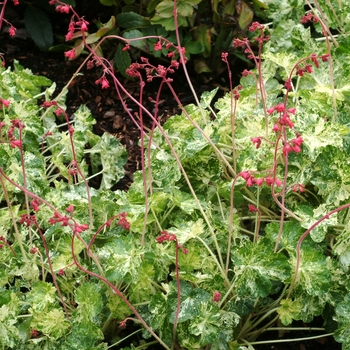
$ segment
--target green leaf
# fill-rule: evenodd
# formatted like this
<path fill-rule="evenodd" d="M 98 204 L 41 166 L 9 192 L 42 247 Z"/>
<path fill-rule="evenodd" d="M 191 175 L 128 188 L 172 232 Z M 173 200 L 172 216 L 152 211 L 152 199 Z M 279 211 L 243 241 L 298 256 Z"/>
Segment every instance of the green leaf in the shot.
<path fill-rule="evenodd" d="M 149 21 L 144 17 L 136 13 L 132 12 L 125 12 L 118 14 L 116 17 L 117 22 L 120 27 L 127 29 L 134 28 L 138 28 L 149 25 Z"/>
<path fill-rule="evenodd" d="M 30 305 L 31 309 L 35 312 L 39 313 L 49 308 L 55 303 L 56 289 L 51 283 L 44 282 L 40 282 L 42 281 L 34 283 L 32 289 L 27 295 L 27 301 Z"/>
<path fill-rule="evenodd" d="M 67 338 L 58 350 L 73 350 L 90 349 L 94 349 L 98 342 L 104 338 L 103 334 L 101 330 L 97 325 L 90 321 L 85 320 L 82 322 L 74 323 L 70 333 Z"/>
<path fill-rule="evenodd" d="M 76 289 L 75 296 L 75 300 L 78 304 L 76 311 L 79 315 L 79 319 L 83 319 L 85 321 L 90 320 L 88 321 L 96 322 L 96 318 L 100 313 L 103 306 L 102 297 L 100 293 L 100 286 L 95 283 L 85 283 Z"/>
<path fill-rule="evenodd" d="M 142 50 L 147 51 L 148 53 L 149 49 L 148 44 L 146 39 L 142 39 L 143 36 L 144 38 L 144 34 L 140 31 L 136 29 L 129 29 L 131 30 L 127 30 L 123 33 L 123 37 L 126 39 L 130 39 L 129 44 L 130 42 L 130 45 Z M 132 39 L 140 39 L 138 40 L 130 40 Z"/>
<path fill-rule="evenodd" d="M 115 64 L 117 68 L 121 74 L 129 79 L 131 79 L 131 77 L 130 76 L 126 74 L 126 69 L 130 67 L 131 63 L 130 55 L 129 55 L 128 51 L 123 51 L 122 45 L 120 44 L 118 44 L 115 54 L 114 59 Z"/>
<path fill-rule="evenodd" d="M 119 4 L 115 1 L 117 0 L 100 0 L 100 2 L 102 5 L 109 6 L 116 6 Z"/>
<path fill-rule="evenodd" d="M 46 52 L 53 43 L 53 35 L 52 28 L 50 20 L 45 12 L 39 8 L 35 6 L 29 4 L 25 9 L 25 24 L 28 31 L 35 43 L 39 48 L 39 49 Z"/>
<path fill-rule="evenodd" d="M 109 189 L 121 179 L 125 175 L 124 166 L 127 160 L 127 153 L 124 147 L 122 146 L 117 138 L 105 132 L 98 143 L 94 147 L 89 150 L 89 152 L 92 156 L 92 162 L 98 162 L 94 165 L 96 169 L 101 163 L 102 169 L 101 173 L 103 174 L 102 178 L 101 189 Z M 97 153 L 100 157 L 95 157 Z"/>
<path fill-rule="evenodd" d="M 70 327 L 70 323 L 66 319 L 66 317 L 62 309 L 55 308 L 48 311 L 42 312 L 38 314 L 34 315 L 33 319 L 31 323 L 31 328 L 36 330 L 53 339 L 58 339 L 65 335 Z"/>
<path fill-rule="evenodd" d="M 305 291 L 308 295 L 312 296 L 316 296 L 320 298 L 326 298 L 326 294 L 329 292 L 331 284 L 331 274 L 327 266 L 327 258 L 320 249 L 315 248 L 310 250 L 310 247 L 301 246 L 301 253 L 300 264 L 296 283 L 296 287 L 301 295 L 301 291 Z M 293 259 L 293 264 L 295 267 L 295 259 Z"/>
<path fill-rule="evenodd" d="M 112 242 L 110 242 L 103 247 L 97 250 L 97 254 L 102 262 L 105 266 L 106 277 L 112 281 L 124 281 L 128 283 L 137 281 L 139 275 L 139 271 L 142 261 L 143 249 L 137 247 L 132 235 L 127 235 L 129 236 L 115 238 Z"/>
<path fill-rule="evenodd" d="M 261 238 L 256 245 L 245 239 L 240 247 L 233 247 L 231 253 L 231 259 L 234 263 L 235 281 L 235 285 L 238 293 L 243 296 L 260 297 L 264 297 L 273 291 L 273 282 L 285 282 L 290 276 L 290 266 L 286 258 L 282 253 L 273 253 L 273 243 L 265 238 Z"/>
<path fill-rule="evenodd" d="M 290 299 L 285 299 L 280 302 L 281 306 L 279 307 L 277 311 L 280 317 L 282 324 L 286 326 L 290 324 L 295 320 L 299 320 L 300 318 L 300 311 L 302 306 L 300 302 Z"/>

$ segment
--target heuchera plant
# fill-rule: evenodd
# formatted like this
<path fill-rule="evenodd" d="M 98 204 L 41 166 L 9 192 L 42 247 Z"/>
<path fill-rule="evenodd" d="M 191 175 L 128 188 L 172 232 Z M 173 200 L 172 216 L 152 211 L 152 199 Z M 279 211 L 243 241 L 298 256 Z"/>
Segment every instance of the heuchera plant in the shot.
<path fill-rule="evenodd" d="M 347 276 L 349 269 L 349 173 L 348 156 L 350 142 L 348 65 L 344 64 L 349 54 L 347 4 L 339 12 L 338 3 L 329 2 L 323 8 L 318 2 L 308 3 L 309 12 L 284 6 L 283 18 L 277 2 L 270 6 L 269 16 L 276 19 L 273 24 L 251 23 L 248 37 L 232 41 L 234 49 L 239 50 L 255 65 L 254 69 L 242 71 L 240 84 L 213 105 L 216 90 L 205 92 L 194 105 L 182 106 L 172 84 L 172 76 L 181 65 L 191 87 L 191 80 L 186 68 L 186 53 L 177 30 L 176 45 L 162 37 L 153 37 L 155 50 L 166 50 L 171 60 L 169 67 L 152 64 L 146 57 L 130 65 L 126 73 L 140 81 L 140 100 L 131 96 L 113 72 L 112 64 L 98 55 L 99 41 L 92 49 L 84 34 L 90 25 L 71 8 L 60 1 L 50 0 L 58 11 L 72 14 L 68 36 L 80 31 L 83 47 L 88 51 L 87 68 L 98 68 L 102 75 L 94 82 L 104 88 L 115 88 L 120 97 L 125 94 L 139 106 L 138 116 L 133 115 L 122 97 L 126 112 L 139 128 L 143 170 L 137 173 L 128 192 L 109 190 L 123 175 L 127 152 L 112 135 L 95 136 L 91 130 L 94 120 L 85 106 L 80 107 L 70 119 L 66 113 L 64 93 L 52 97 L 55 86 L 47 78 L 35 76 L 15 62 L 14 70 L 1 68 L 0 93 L 0 170 L 1 198 L 0 235 L 0 344 L 5 349 L 74 349 L 145 348 L 159 344 L 166 349 L 250 349 L 259 344 L 278 342 L 282 339 L 263 340 L 262 334 L 269 331 L 295 332 L 294 321 L 310 323 L 308 339 L 332 337 L 350 350 L 349 332 L 350 286 Z M 183 112 L 161 124 L 158 108 L 163 85 L 168 85 Z M 146 83 L 156 79 L 161 83 L 153 98 L 155 108 L 152 113 L 143 107 L 142 92 Z M 103 174 L 99 189 L 89 186 L 89 178 Z M 311 323 L 316 316 L 324 318 L 322 327 L 313 328 Z M 117 37 L 128 51 L 133 40 Z M 220 57 L 232 75 L 225 51 Z M 154 123 L 149 130 L 144 125 L 145 116 Z M 177 4 L 174 0 L 174 21 L 177 29 Z M 311 21 L 316 36 L 305 26 Z M 58 124 L 56 116 L 63 116 L 65 123 Z M 76 50 L 66 52 L 66 57 L 72 58 Z"/>

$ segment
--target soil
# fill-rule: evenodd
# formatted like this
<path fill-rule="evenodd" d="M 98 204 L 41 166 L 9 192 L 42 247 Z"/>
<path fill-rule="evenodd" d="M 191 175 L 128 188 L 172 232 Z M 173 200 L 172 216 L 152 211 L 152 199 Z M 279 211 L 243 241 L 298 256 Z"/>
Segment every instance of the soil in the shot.
<path fill-rule="evenodd" d="M 100 135 L 106 131 L 114 135 L 125 145 L 129 155 L 125 170 L 125 177 L 111 189 L 118 189 L 127 190 L 132 182 L 132 176 L 135 171 L 140 169 L 140 149 L 138 145 L 139 131 L 125 112 L 117 95 L 113 89 L 101 90 L 100 86 L 94 83 L 100 76 L 100 70 L 87 70 L 85 67 L 82 71 L 83 75 L 78 76 L 70 85 L 66 103 L 68 107 L 67 113 L 71 115 L 81 104 L 85 104 L 91 111 L 93 116 L 96 120 L 95 133 Z M 32 70 L 34 74 L 46 76 L 57 84 L 57 93 L 65 86 L 85 57 L 70 61 L 65 60 L 63 53 L 54 53 L 40 52 L 28 38 L 23 39 L 15 38 L 10 38 L 5 34 L 0 34 L 0 52 L 4 53 L 7 66 L 11 66 L 15 58 L 21 65 Z M 335 342 L 331 336 L 307 341 L 294 341 L 290 339 L 315 336 L 320 333 L 309 331 L 309 327 L 320 327 L 317 320 L 311 324 L 296 324 L 300 327 L 305 327 L 305 330 L 291 333 L 279 334 L 275 332 L 266 333 L 258 340 L 281 339 L 287 342 L 261 345 L 254 346 L 258 350 L 317 350 L 321 349 L 334 350 L 341 350 L 341 345 Z M 163 121 L 181 111 L 169 91 L 164 89 L 160 106 L 160 114 Z M 193 103 L 188 85 L 181 74 L 177 74 L 174 83 L 174 88 L 178 93 L 183 104 Z M 193 72 L 192 76 L 195 88 L 199 93 L 225 83 L 217 79 L 213 79 L 207 84 Z M 157 86 L 153 84 L 147 84 L 145 92 L 145 108 L 153 110 L 153 105 L 147 97 L 154 97 Z M 134 96 L 138 96 L 139 86 L 137 82 L 121 78 L 126 89 Z M 129 102 L 127 107 L 137 111 L 136 106 Z M 151 126 L 150 121 L 146 121 L 146 125 Z"/>

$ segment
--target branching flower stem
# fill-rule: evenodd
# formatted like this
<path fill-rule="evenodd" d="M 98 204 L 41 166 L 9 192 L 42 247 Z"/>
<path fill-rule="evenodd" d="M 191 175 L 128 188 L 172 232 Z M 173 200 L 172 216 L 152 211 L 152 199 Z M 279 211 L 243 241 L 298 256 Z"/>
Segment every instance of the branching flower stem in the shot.
<path fill-rule="evenodd" d="M 170 349 L 148 325 L 141 316 L 136 309 L 129 301 L 119 289 L 118 289 L 110 282 L 104 277 L 85 268 L 81 265 L 77 258 L 75 254 L 75 239 L 78 238 L 82 240 L 76 232 L 73 235 L 71 248 L 73 260 L 76 266 L 83 272 L 102 281 L 105 284 L 115 292 L 123 301 L 135 315 L 140 322 L 147 330 L 165 349 L 170 350 Z"/>

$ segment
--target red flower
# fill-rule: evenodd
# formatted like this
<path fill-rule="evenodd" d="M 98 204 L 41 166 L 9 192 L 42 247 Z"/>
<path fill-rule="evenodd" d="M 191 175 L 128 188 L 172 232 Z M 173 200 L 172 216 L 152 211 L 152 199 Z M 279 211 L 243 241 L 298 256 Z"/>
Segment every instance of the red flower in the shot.
<path fill-rule="evenodd" d="M 75 50 L 76 49 L 72 49 L 70 50 L 66 52 L 65 51 L 65 56 L 69 59 L 71 60 L 75 58 L 76 55 Z"/>
<path fill-rule="evenodd" d="M 272 108 L 268 108 L 267 111 L 270 115 L 274 112 L 276 108 L 274 107 L 270 107 Z"/>
<path fill-rule="evenodd" d="M 21 148 L 22 146 L 22 142 L 19 140 L 12 140 L 10 146 L 13 148 L 17 148 L 15 147 Z"/>
<path fill-rule="evenodd" d="M 221 297 L 221 293 L 217 291 L 214 291 L 213 294 L 213 301 L 217 303 L 218 302 L 220 301 Z"/>
<path fill-rule="evenodd" d="M 176 241 L 176 235 L 166 232 L 168 231 L 163 230 L 161 233 L 161 236 L 157 237 L 156 240 L 160 244 L 166 241 Z"/>
<path fill-rule="evenodd" d="M 9 35 L 11 36 L 15 36 L 16 32 L 17 29 L 13 26 L 12 25 L 9 29 Z"/>
<path fill-rule="evenodd" d="M 73 31 L 69 31 L 65 37 L 65 40 L 68 41 L 72 40 L 73 38 L 74 31 L 73 33 Z"/>
<path fill-rule="evenodd" d="M 32 205 L 34 211 L 38 212 L 40 209 L 39 207 L 40 203 L 38 200 L 35 199 L 31 201 L 31 205 Z"/>
<path fill-rule="evenodd" d="M 258 211 L 257 207 L 251 204 L 248 206 L 249 211 L 252 212 L 258 212 Z"/>
<path fill-rule="evenodd" d="M 10 101 L 8 100 L 0 99 L 0 107 L 5 106 L 3 107 L 8 108 L 10 104 Z"/>
<path fill-rule="evenodd" d="M 130 49 L 130 45 L 128 44 L 126 44 L 124 48 L 123 47 L 122 51 L 128 51 Z"/>
<path fill-rule="evenodd" d="M 157 51 L 161 51 L 163 47 L 162 48 L 162 44 L 160 40 L 155 44 L 154 45 L 154 50 Z"/>
<path fill-rule="evenodd" d="M 253 137 L 255 138 L 251 138 L 251 140 L 255 145 L 256 143 L 256 149 L 259 149 L 261 144 L 261 137 Z"/>
<path fill-rule="evenodd" d="M 279 104 L 275 106 L 275 109 L 276 111 L 282 113 L 280 112 L 284 112 L 285 108 L 284 104 L 283 103 L 279 103 Z"/>
<path fill-rule="evenodd" d="M 68 213 L 73 214 L 74 210 L 74 206 L 71 204 L 66 208 L 65 209 Z"/>

